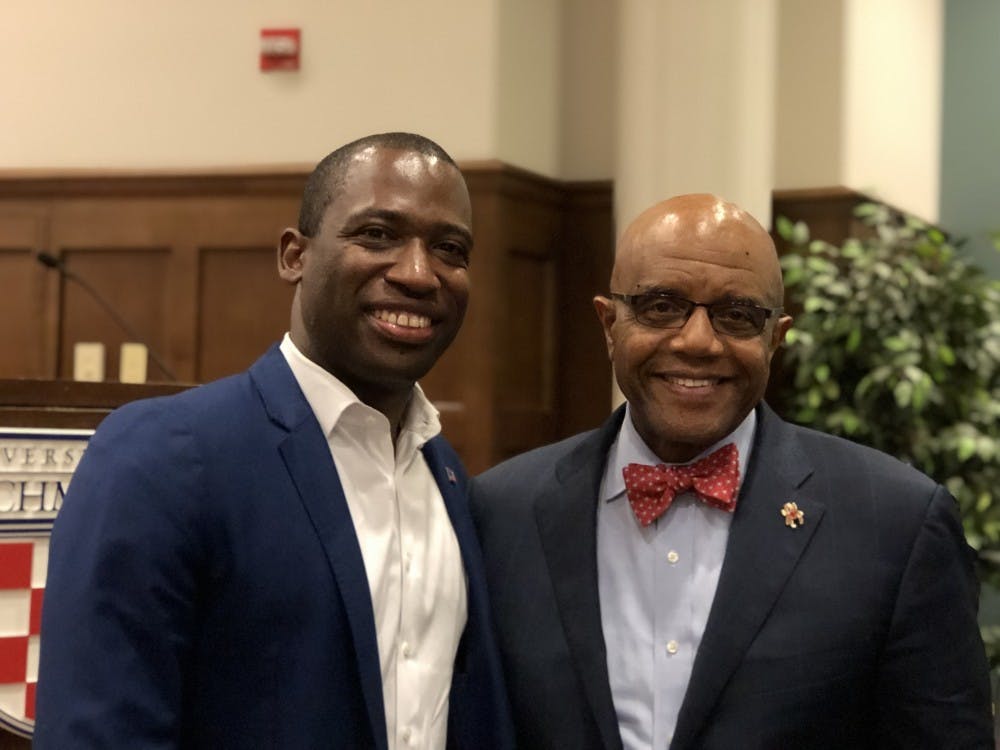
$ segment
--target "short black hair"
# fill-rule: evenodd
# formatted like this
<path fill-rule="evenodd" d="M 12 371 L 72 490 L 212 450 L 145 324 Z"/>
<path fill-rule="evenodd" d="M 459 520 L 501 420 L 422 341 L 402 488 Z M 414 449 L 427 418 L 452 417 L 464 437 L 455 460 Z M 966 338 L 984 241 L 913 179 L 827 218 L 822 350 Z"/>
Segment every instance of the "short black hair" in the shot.
<path fill-rule="evenodd" d="M 390 132 L 370 135 L 341 146 L 322 159 L 307 178 L 303 194 L 298 222 L 299 232 L 308 237 L 315 236 L 319 230 L 324 212 L 344 183 L 351 158 L 359 151 L 372 146 L 419 153 L 423 155 L 436 157 L 458 168 L 451 156 L 435 142 L 421 135 L 404 132 Z"/>

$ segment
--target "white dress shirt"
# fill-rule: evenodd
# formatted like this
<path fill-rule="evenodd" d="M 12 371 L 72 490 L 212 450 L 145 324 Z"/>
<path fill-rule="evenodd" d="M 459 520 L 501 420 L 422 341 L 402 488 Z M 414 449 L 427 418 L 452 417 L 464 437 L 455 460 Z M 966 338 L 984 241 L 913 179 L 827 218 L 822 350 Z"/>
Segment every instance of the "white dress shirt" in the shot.
<path fill-rule="evenodd" d="M 349 388 L 324 369 L 307 359 L 285 334 L 280 348 L 325 434 L 343 489 L 361 549 L 372 599 L 382 679 L 389 749 L 446 747 L 448 706 L 454 660 L 467 615 L 466 583 L 459 545 L 438 487 L 419 448 L 440 432 L 439 415 L 416 384 L 394 449 L 387 417 L 359 401 Z"/>
<path fill-rule="evenodd" d="M 618 436 L 609 453 L 600 490 L 597 525 L 597 550 L 599 595 L 610 685 L 625 750 L 669 747 L 718 582 L 733 514 L 706 505 L 689 492 L 679 494 L 665 513 L 645 529 L 638 523 L 626 496 L 622 470 L 628 463 L 663 464 L 636 432 L 628 409 Z M 705 450 L 694 461 L 733 441 L 738 448 L 741 484 L 747 466 L 755 428 L 755 415 L 753 410 L 732 434 Z"/>

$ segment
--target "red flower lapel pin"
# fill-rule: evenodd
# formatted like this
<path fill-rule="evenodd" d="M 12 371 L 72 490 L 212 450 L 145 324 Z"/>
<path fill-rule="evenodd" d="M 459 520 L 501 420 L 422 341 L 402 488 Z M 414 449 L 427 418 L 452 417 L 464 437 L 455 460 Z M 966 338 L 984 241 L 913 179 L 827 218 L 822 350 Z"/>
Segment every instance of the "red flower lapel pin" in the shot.
<path fill-rule="evenodd" d="M 780 511 L 785 520 L 786 527 L 796 528 L 804 523 L 804 512 L 800 510 L 795 502 L 786 502 Z"/>

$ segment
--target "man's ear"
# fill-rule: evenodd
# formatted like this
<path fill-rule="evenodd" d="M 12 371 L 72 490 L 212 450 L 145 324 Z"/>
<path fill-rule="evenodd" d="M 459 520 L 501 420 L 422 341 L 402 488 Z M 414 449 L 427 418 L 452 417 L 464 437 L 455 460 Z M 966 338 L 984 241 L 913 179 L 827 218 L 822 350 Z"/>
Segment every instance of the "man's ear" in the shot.
<path fill-rule="evenodd" d="M 296 284 L 302 278 L 303 254 L 308 244 L 308 238 L 295 228 L 287 228 L 282 232 L 279 242 L 277 258 L 279 277 L 290 284 Z"/>
<path fill-rule="evenodd" d="M 614 302 L 610 299 L 606 297 L 598 295 L 593 298 L 593 303 L 603 329 L 609 360 L 613 359 L 614 345 L 614 341 L 611 330 L 616 318 L 616 307 Z"/>
<path fill-rule="evenodd" d="M 769 349 L 772 356 L 782 344 L 788 331 L 792 327 L 793 317 L 786 315 L 781 315 L 778 319 L 772 332 Z"/>

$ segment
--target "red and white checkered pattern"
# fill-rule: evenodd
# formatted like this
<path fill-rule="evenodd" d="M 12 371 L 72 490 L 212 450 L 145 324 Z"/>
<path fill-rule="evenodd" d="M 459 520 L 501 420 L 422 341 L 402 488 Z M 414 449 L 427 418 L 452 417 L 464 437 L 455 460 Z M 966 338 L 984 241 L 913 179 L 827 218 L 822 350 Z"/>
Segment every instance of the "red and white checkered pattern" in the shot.
<path fill-rule="evenodd" d="M 38 669 L 39 637 L 41 612 L 48 556 L 49 538 L 45 537 L 36 539 L 22 539 L 0 540 L 0 713 L 8 726 L 12 725 L 23 731 L 33 728 L 35 713 L 35 697 Z"/>

